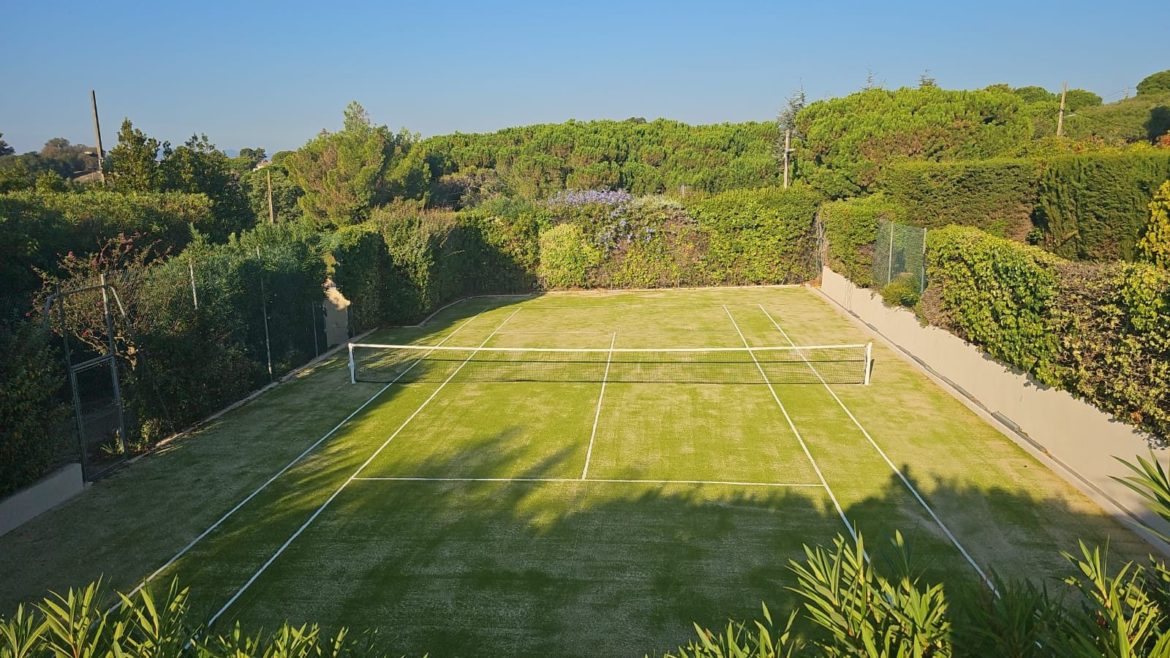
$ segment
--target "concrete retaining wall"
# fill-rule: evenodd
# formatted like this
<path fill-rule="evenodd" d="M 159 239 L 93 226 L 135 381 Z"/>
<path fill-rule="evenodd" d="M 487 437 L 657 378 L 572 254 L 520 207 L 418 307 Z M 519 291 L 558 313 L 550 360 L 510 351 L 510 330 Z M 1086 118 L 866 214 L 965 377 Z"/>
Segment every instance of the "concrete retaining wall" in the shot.
<path fill-rule="evenodd" d="M 0 535 L 7 533 L 35 517 L 55 507 L 81 492 L 84 488 L 81 464 L 69 464 L 34 484 L 0 501 Z"/>
<path fill-rule="evenodd" d="M 1133 461 L 1136 456 L 1150 456 L 1148 438 L 1129 426 L 1112 420 L 1107 414 L 1061 390 L 1046 387 L 991 358 L 976 347 L 942 329 L 922 325 L 910 310 L 886 307 L 879 295 L 858 286 L 826 267 L 822 274 L 821 293 L 874 331 L 951 388 L 956 396 L 992 416 L 1006 435 L 1053 466 L 1055 471 L 1123 521 L 1149 523 L 1167 532 L 1170 526 L 1151 513 L 1137 494 L 1112 478 L 1130 473 L 1115 457 Z M 1170 451 L 1161 448 L 1154 453 L 1164 463 Z"/>

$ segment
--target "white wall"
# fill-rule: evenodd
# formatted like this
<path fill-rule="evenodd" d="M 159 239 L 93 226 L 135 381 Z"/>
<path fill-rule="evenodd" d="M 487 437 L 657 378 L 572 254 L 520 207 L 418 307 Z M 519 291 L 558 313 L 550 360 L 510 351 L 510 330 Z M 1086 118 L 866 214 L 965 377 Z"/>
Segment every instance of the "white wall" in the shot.
<path fill-rule="evenodd" d="M 69 464 L 32 485 L 0 501 L 0 535 L 3 535 L 35 517 L 59 505 L 83 490 L 84 486 L 80 464 Z"/>
<path fill-rule="evenodd" d="M 940 328 L 921 325 L 911 310 L 886 307 L 879 295 L 858 286 L 826 267 L 822 274 L 821 293 L 895 346 L 932 374 L 951 386 L 956 397 L 967 397 L 1001 423 L 1006 435 L 1053 466 L 1053 470 L 1094 499 L 1108 512 L 1129 523 L 1138 519 L 1170 532 L 1170 526 L 1150 512 L 1139 495 L 1114 479 L 1131 473 L 1116 457 L 1132 461 L 1137 455 L 1149 457 L 1151 450 L 1146 437 L 1128 425 L 1112 420 L 1107 414 L 1061 390 L 1046 387 L 992 359 L 976 347 Z M 1164 464 L 1170 451 L 1159 449 L 1154 453 Z"/>

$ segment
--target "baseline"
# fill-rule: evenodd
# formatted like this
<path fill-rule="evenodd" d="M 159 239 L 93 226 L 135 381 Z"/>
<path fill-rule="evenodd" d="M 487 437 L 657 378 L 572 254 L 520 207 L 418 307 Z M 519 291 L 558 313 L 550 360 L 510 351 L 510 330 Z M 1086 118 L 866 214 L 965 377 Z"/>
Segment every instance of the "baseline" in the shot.
<path fill-rule="evenodd" d="M 998 592 L 993 582 L 966 549 L 900 469 L 893 462 L 843 401 L 805 358 L 806 364 L 868 442 L 882 458 L 928 514 L 990 589 L 998 596 Z M 759 308 L 790 345 L 795 345 L 791 338 L 762 304 L 758 304 Z"/>
<path fill-rule="evenodd" d="M 247 581 L 229 599 L 208 621 L 206 626 L 210 628 L 215 622 L 283 553 L 360 474 L 407 426 L 416 417 L 426 408 L 470 360 L 474 353 L 473 351 L 415 410 L 399 426 L 358 468 L 355 472 L 338 487 Z M 509 315 L 481 342 L 480 347 L 486 345 L 496 333 L 521 310 L 517 309 Z"/>

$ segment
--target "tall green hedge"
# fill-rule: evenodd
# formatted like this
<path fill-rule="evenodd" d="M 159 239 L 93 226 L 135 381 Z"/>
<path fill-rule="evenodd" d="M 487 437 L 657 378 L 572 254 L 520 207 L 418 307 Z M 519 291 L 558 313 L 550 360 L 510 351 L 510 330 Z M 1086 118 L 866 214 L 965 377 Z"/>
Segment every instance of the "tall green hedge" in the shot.
<path fill-rule="evenodd" d="M 1148 218 L 1148 205 L 1159 185 L 1170 177 L 1170 151 L 1149 149 L 1135 152 L 1102 153 L 1060 157 L 1048 161 L 1040 178 L 1036 214 L 1038 224 L 1046 230 L 1045 247 L 1066 258 L 1085 260 L 1134 259 L 1136 246 Z"/>
<path fill-rule="evenodd" d="M 984 348 L 993 356 L 1035 375 L 1040 381 L 1050 384 L 1056 383 L 1057 338 L 1049 332 L 1047 321 L 1057 294 L 1057 269 L 1060 259 L 1040 249 L 990 235 L 975 228 L 953 226 L 927 233 L 928 296 L 924 308 L 927 318 L 934 324 L 951 329 L 961 337 Z"/>
<path fill-rule="evenodd" d="M 56 463 L 62 449 L 64 436 L 59 432 L 59 424 L 66 419 L 66 408 L 59 395 L 64 381 L 64 372 L 59 356 L 50 346 L 50 337 L 39 322 L 14 318 L 0 318 L 0 349 L 4 356 L 0 361 L 0 498 L 40 478 Z"/>
<path fill-rule="evenodd" d="M 991 160 L 936 163 L 916 162 L 893 165 L 885 171 L 880 186 L 892 202 L 903 208 L 906 223 L 929 228 L 939 228 L 951 224 L 975 226 L 995 235 L 1023 240 L 1033 228 L 1031 216 L 1037 197 L 1037 184 L 1042 170 L 1039 162 L 1027 160 L 995 159 Z"/>
<path fill-rule="evenodd" d="M 705 267 L 711 280 L 723 284 L 796 283 L 809 280 L 817 276 L 813 227 L 817 207 L 823 198 L 817 191 L 805 186 L 797 186 L 789 189 L 769 188 L 750 190 L 736 190 L 688 203 L 687 207 L 709 240 L 704 258 Z"/>
<path fill-rule="evenodd" d="M 1074 263 L 1039 249 L 990 235 L 970 227 L 951 227 L 928 233 L 928 269 L 930 285 L 919 307 L 928 322 L 951 330 L 1006 363 L 1027 372 L 1044 384 L 1061 387 L 1126 421 L 1159 436 L 1170 436 L 1170 272 L 1142 263 Z"/>
<path fill-rule="evenodd" d="M 874 195 L 824 203 L 817 212 L 824 228 L 827 245 L 827 265 L 859 285 L 869 287 L 873 282 L 873 249 L 880 220 L 905 223 L 905 209 L 879 193 Z"/>

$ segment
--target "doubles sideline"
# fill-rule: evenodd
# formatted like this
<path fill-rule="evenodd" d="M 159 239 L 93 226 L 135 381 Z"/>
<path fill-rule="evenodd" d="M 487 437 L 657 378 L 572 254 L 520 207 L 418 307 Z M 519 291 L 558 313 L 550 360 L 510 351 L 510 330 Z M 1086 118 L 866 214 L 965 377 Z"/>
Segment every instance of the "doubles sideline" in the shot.
<path fill-rule="evenodd" d="M 821 484 L 824 488 L 838 514 L 852 538 L 857 542 L 857 535 L 854 525 L 850 522 L 816 461 L 813 457 L 807 445 L 762 367 L 755 354 L 731 312 L 725 304 L 723 308 L 744 345 L 749 351 L 755 364 L 780 410 L 809 462 L 812 466 Z"/>
<path fill-rule="evenodd" d="M 921 494 L 900 469 L 893 462 L 843 401 L 805 357 L 806 364 L 840 407 L 869 443 L 897 476 L 912 495 L 976 572 L 993 593 L 998 596 L 998 592 L 993 582 Z M 767 318 L 789 344 L 795 346 L 795 344 L 788 334 L 762 304 L 757 304 Z"/>
<path fill-rule="evenodd" d="M 327 508 L 382 452 L 438 395 L 474 356 L 474 350 L 399 426 L 309 517 L 246 581 L 217 612 L 210 617 L 206 627 L 211 627 Z M 479 348 L 484 346 L 521 310 L 517 309 L 509 315 L 480 343 Z M 407 368 L 400 377 L 411 369 Z"/>
<path fill-rule="evenodd" d="M 412 365 L 378 390 L 369 398 L 338 423 L 271 476 L 264 482 L 195 537 L 130 591 L 126 596 L 133 596 L 174 564 L 285 473 L 304 459 L 378 398 L 415 366 Z M 460 324 L 434 346 L 441 346 L 453 337 L 477 316 L 473 316 Z M 119 601 L 110 610 L 116 609 L 121 605 Z"/>

